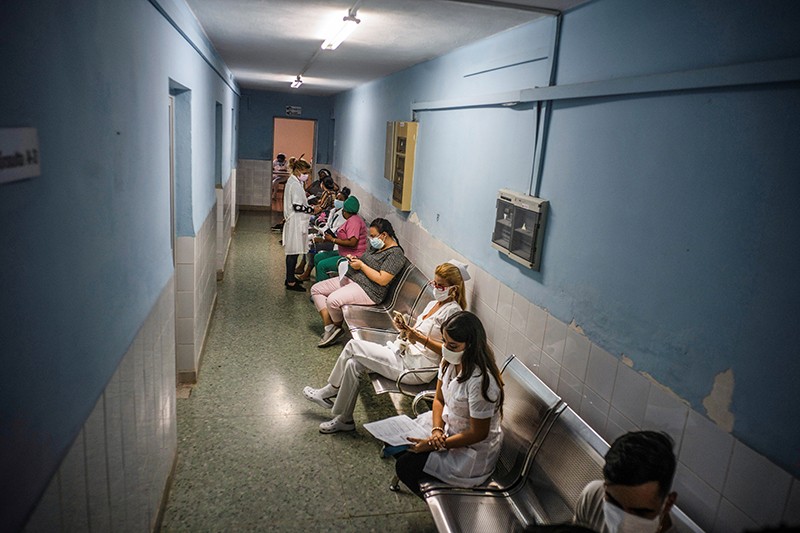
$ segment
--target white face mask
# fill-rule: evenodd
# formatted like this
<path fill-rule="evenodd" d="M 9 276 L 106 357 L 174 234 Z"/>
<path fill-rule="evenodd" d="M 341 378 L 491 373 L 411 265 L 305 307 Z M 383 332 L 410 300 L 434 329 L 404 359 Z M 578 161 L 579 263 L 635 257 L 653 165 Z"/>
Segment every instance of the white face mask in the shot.
<path fill-rule="evenodd" d="M 652 519 L 648 519 L 625 512 L 624 510 L 608 501 L 604 501 L 603 506 L 604 518 L 605 524 L 610 533 L 653 533 L 658 530 L 660 522 L 660 514 Z"/>
<path fill-rule="evenodd" d="M 336 199 L 333 203 L 334 203 L 334 208 L 338 209 L 342 209 L 345 201 Z"/>
<path fill-rule="evenodd" d="M 302 182 L 304 182 L 308 180 L 309 176 L 308 174 L 302 174 L 297 178 Z"/>
<path fill-rule="evenodd" d="M 442 289 L 434 288 L 433 291 L 433 295 L 436 300 L 440 302 L 443 302 L 451 298 L 450 287 L 446 287 Z"/>
<path fill-rule="evenodd" d="M 464 351 L 459 352 L 455 352 L 448 349 L 443 345 L 442 348 L 442 357 L 449 363 L 455 365 L 459 365 L 461 362 L 464 352 Z"/>
<path fill-rule="evenodd" d="M 376 250 L 379 250 L 383 248 L 384 244 L 384 243 L 380 238 L 376 237 L 370 237 L 369 240 L 370 245 Z"/>

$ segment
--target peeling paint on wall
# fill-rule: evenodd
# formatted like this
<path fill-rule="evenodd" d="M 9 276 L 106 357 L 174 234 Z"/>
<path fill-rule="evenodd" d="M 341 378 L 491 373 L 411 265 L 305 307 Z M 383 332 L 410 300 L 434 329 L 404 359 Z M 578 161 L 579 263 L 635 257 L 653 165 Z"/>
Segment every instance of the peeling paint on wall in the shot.
<path fill-rule="evenodd" d="M 623 353 L 621 356 L 620 362 L 631 368 L 635 367 L 634 366 L 634 363 L 632 359 Z"/>
<path fill-rule="evenodd" d="M 709 418 L 715 422 L 720 428 L 728 432 L 733 431 L 734 421 L 734 415 L 730 411 L 735 381 L 732 369 L 729 369 L 716 375 L 714 381 L 710 394 L 703 399 L 703 405 Z"/>

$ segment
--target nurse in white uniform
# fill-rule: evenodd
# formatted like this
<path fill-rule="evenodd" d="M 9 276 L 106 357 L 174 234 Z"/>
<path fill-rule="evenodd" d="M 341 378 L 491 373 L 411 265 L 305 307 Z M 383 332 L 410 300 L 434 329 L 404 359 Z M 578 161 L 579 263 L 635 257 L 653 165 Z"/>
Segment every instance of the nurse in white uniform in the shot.
<path fill-rule="evenodd" d="M 286 259 L 286 271 L 285 286 L 287 290 L 300 291 L 306 291 L 299 280 L 295 276 L 295 270 L 298 257 L 306 252 L 308 247 L 308 235 L 309 221 L 314 210 L 308 203 L 303 183 L 308 180 L 311 165 L 301 157 L 297 159 L 291 157 L 289 163 L 290 175 L 286 182 L 283 199 L 283 212 L 285 220 L 283 228 L 283 243 Z"/>
<path fill-rule="evenodd" d="M 414 445 L 397 458 L 396 471 L 399 478 L 407 487 L 421 497 L 420 481 L 430 477 L 457 487 L 471 487 L 483 483 L 493 471 L 502 443 L 501 422 L 503 398 L 503 383 L 491 349 L 488 345 L 485 330 L 478 317 L 464 310 L 452 316 L 442 326 L 443 343 L 442 348 L 443 361 L 440 367 L 436 393 L 432 411 L 421 415 L 417 422 L 426 423 L 430 419 L 431 434 L 425 439 L 408 438 Z"/>
<path fill-rule="evenodd" d="M 429 283 L 433 286 L 434 298 L 417 317 L 413 327 L 395 319 L 395 327 L 408 339 L 406 344 L 399 340 L 384 344 L 354 339 L 347 343 L 336 362 L 326 385 L 320 389 L 305 387 L 303 393 L 306 399 L 332 411 L 333 419 L 320 424 L 320 433 L 333 433 L 341 431 L 351 431 L 355 429 L 353 414 L 360 384 L 360 377 L 367 372 L 374 372 L 396 381 L 404 371 L 420 368 L 435 367 L 430 373 L 413 374 L 403 379 L 410 384 L 427 383 L 436 376 L 436 368 L 441 361 L 442 345 L 441 325 L 451 316 L 466 307 L 466 302 L 464 281 L 469 279 L 466 264 L 454 260 L 436 266 L 434 279 Z"/>

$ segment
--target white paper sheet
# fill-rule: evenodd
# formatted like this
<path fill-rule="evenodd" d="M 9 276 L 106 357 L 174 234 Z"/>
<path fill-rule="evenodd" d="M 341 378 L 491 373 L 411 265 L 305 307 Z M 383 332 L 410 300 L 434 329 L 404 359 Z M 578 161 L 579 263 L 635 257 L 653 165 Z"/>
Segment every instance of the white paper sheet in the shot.
<path fill-rule="evenodd" d="M 399 415 L 391 418 L 365 424 L 362 426 L 376 438 L 390 445 L 395 446 L 411 444 L 406 437 L 412 437 L 424 439 L 431 433 L 406 415 Z"/>
<path fill-rule="evenodd" d="M 347 260 L 343 260 L 345 261 L 340 261 L 337 266 L 339 280 L 342 281 L 346 274 L 348 270 L 349 266 L 349 261 Z"/>

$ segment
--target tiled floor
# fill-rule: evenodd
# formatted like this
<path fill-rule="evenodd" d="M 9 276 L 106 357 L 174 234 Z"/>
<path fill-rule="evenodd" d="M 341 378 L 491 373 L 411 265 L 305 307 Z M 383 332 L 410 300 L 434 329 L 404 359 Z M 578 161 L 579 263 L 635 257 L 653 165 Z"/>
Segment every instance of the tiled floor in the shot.
<path fill-rule="evenodd" d="M 303 399 L 303 385 L 322 386 L 341 348 L 341 344 L 321 350 L 315 346 L 322 332 L 321 321 L 306 293 L 284 291 L 283 282 L 284 251 L 278 244 L 281 235 L 268 232 L 274 221 L 269 213 L 242 212 L 238 222 L 205 349 L 199 381 L 188 398 L 178 398 L 178 464 L 161 531 L 399 531 L 436 531 L 425 503 L 406 491 L 394 493 L 387 489 L 394 470 L 393 461 L 379 458 L 380 445 L 361 427 L 363 423 L 410 410 L 410 402 L 387 395 L 375 396 L 371 386 L 365 384 L 355 412 L 357 432 L 324 436 L 317 431 L 318 423 L 329 418 L 323 409 Z"/>

